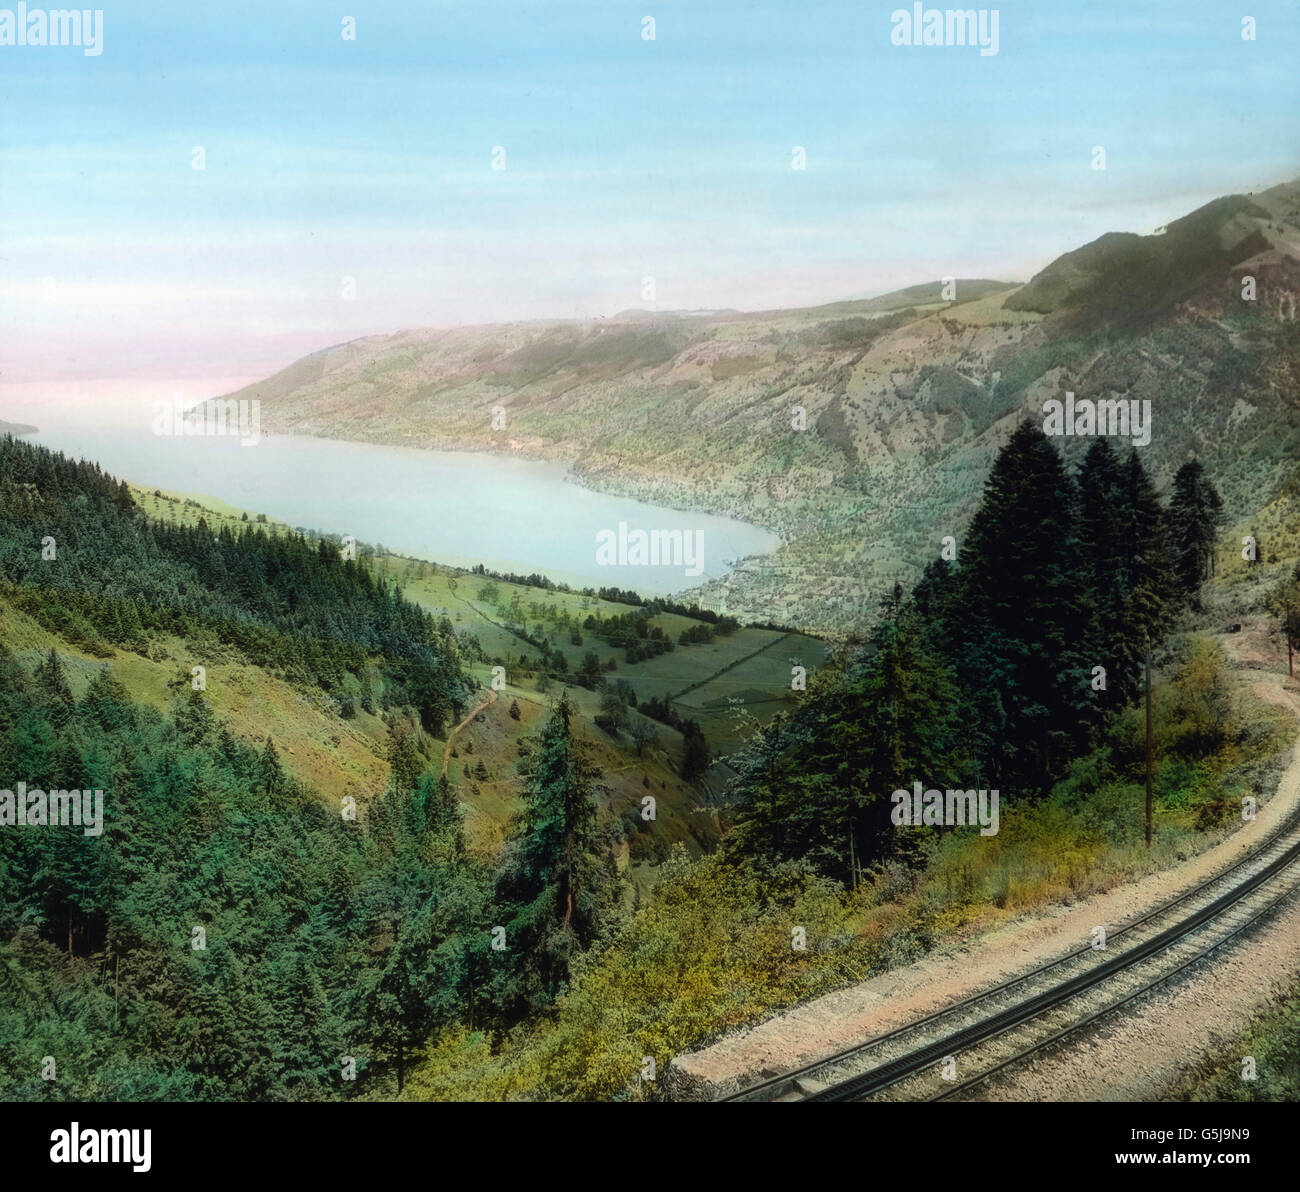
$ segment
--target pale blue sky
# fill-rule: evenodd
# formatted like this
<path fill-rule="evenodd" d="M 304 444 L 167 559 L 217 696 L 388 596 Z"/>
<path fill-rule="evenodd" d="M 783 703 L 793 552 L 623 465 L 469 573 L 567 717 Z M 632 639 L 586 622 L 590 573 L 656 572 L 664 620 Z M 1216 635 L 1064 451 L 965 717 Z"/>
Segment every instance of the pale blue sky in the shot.
<path fill-rule="evenodd" d="M 1112 228 L 1145 232 L 1217 194 L 1262 188 L 1300 174 L 1300 11 L 1293 1 L 999 4 L 1000 51 L 891 45 L 891 3 L 559 2 L 194 4 L 170 2 L 107 5 L 102 55 L 89 59 L 76 49 L 0 46 L 0 378 L 258 373 L 336 340 L 405 326 L 606 314 L 641 304 L 641 278 L 655 276 L 658 307 L 766 307 L 860 296 L 945 275 L 1024 278 L 1057 254 Z M 1245 12 L 1258 21 L 1257 41 L 1241 40 Z M 1091 169 L 1092 146 L 1105 145 L 1108 170 Z M 356 42 L 341 40 L 341 17 L 357 20 Z M 807 170 L 789 168 L 794 145 L 806 148 Z M 657 40 L 641 39 L 642 16 L 655 16 Z M 496 145 L 506 147 L 507 170 L 490 169 Z M 356 301 L 341 300 L 342 278 L 355 278 Z M 192 147 L 206 150 L 206 171 L 191 169 Z"/>

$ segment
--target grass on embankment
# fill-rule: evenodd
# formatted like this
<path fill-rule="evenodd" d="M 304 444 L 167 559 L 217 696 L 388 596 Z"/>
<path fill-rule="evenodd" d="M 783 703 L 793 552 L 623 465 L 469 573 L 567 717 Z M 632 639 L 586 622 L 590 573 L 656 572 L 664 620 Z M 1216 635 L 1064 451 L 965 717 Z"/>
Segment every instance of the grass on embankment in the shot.
<path fill-rule="evenodd" d="M 1227 1049 L 1181 1085 L 1174 1089 L 1166 1099 L 1176 1101 L 1220 1102 L 1300 1102 L 1300 986 L 1281 1006 L 1255 1023 Z M 1248 1057 L 1254 1059 L 1254 1077 L 1248 1079 L 1243 1061 Z"/>

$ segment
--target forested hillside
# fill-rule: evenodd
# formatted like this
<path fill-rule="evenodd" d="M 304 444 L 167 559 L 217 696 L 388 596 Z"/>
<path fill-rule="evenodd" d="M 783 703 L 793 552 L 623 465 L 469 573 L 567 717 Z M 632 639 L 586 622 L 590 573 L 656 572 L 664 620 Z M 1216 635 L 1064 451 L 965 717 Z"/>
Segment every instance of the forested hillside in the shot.
<path fill-rule="evenodd" d="M 555 997 L 575 959 L 622 913 L 624 882 L 610 862 L 615 836 L 597 834 L 595 773 L 569 728 L 569 704 L 561 699 L 525 766 L 528 814 L 498 866 L 472 859 L 465 850 L 462 807 L 450 779 L 431 773 L 406 734 L 392 735 L 388 787 L 352 816 L 289 775 L 271 738 L 251 747 L 215 716 L 202 684 L 180 683 L 168 715 L 138 705 L 107 669 L 98 671 L 78 698 L 57 650 L 26 666 L 0 645 L 0 769 L 6 789 L 102 789 L 106 805 L 102 835 L 86 836 L 74 827 L 6 824 L 0 836 L 0 978 L 6 993 L 0 1021 L 0 1064 L 6 1097 L 276 1099 L 340 1096 L 403 1081 L 408 1055 L 438 1029 L 463 1022 L 502 1029 Z M 90 653 L 114 654 L 113 646 L 146 650 L 154 636 L 215 637 L 253 660 L 338 695 L 362 681 L 365 700 L 416 709 L 433 733 L 472 693 L 453 635 L 362 566 L 294 535 L 151 523 L 138 511 L 126 487 L 93 467 L 8 439 L 0 441 L 0 600 Z M 343 1056 L 350 1054 L 365 1081 L 343 1080 Z M 57 1084 L 41 1078 L 46 1055 L 60 1067 Z M 499 923 L 510 947 L 494 950 L 492 928 Z"/>
<path fill-rule="evenodd" d="M 1196 462 L 1181 468 L 1168 501 L 1159 502 L 1139 459 L 1096 444 L 1076 472 L 1034 425 L 1023 424 L 997 459 L 957 561 L 934 563 L 914 590 L 888 592 L 870 648 L 846 647 L 787 716 L 751 724 L 721 816 L 723 848 L 693 859 L 681 845 L 652 853 L 655 882 L 631 888 L 623 852 L 674 830 L 652 812 L 664 765 L 636 747 L 607 775 L 578 721 L 615 714 L 625 694 L 596 670 L 521 727 L 521 709 L 461 737 L 456 765 L 439 767 L 410 726 L 470 697 L 462 653 L 482 650 L 397 595 L 372 559 L 357 565 L 281 529 L 151 523 L 122 485 L 87 466 L 6 441 L 0 526 L 5 573 L 0 622 L 48 649 L 0 650 L 0 769 L 9 784 L 105 791 L 103 834 L 8 824 L 0 834 L 0 1068 L 4 1098 L 215 1099 L 653 1097 L 647 1066 L 773 1009 L 919 954 L 958 926 L 1079 891 L 1200 848 L 1230 824 L 1240 789 L 1261 790 L 1286 736 L 1236 695 L 1213 641 L 1184 632 L 1209 570 L 1222 515 L 1213 482 Z M 165 641 L 218 641 L 342 707 L 355 690 L 388 709 L 388 779 L 353 815 L 297 775 L 273 740 L 181 676 L 162 709 L 140 702 L 95 656 L 147 655 Z M 999 837 L 960 827 L 924 841 L 888 827 L 889 790 L 924 774 L 924 782 L 1002 787 L 1009 807 Z M 515 749 L 521 802 L 498 849 L 470 848 L 464 823 L 496 735 Z M 1141 853 L 1141 733 L 1132 706 L 1148 639 L 1156 660 L 1155 844 Z M 628 650 L 642 649 L 636 610 L 567 624 Z M 606 783 L 630 778 L 638 795 L 622 814 L 611 815 Z M 478 596 L 489 605 L 508 580 L 483 580 Z M 790 951 L 791 923 L 809 936 L 807 952 Z M 677 717 L 668 698 L 654 715 Z"/>
<path fill-rule="evenodd" d="M 0 832 L 0 978 L 6 994 L 0 1017 L 0 1096 L 23 1099 L 314 1099 L 401 1088 L 410 1054 L 437 1031 L 460 1022 L 503 1029 L 555 995 L 576 955 L 607 929 L 621 886 L 596 857 L 595 809 L 561 706 L 541 741 L 528 822 L 515 851 L 498 871 L 473 860 L 464 851 L 461 808 L 450 783 L 401 764 L 360 827 L 286 775 L 272 743 L 253 750 L 216 724 L 200 692 L 190 692 L 167 717 L 136 707 L 112 678 L 98 678 L 80 701 L 73 698 L 55 654 L 30 675 L 7 656 L 0 658 L 0 769 L 55 787 L 103 787 L 107 810 L 104 834 L 92 839 L 68 828 Z M 509 950 L 494 951 L 492 928 L 504 923 Z M 57 1083 L 41 1078 L 46 1055 L 58 1064 Z M 345 1080 L 346 1056 L 355 1058 L 358 1078 Z"/>
<path fill-rule="evenodd" d="M 463 707 L 469 694 L 453 633 L 324 541 L 313 546 L 300 536 L 272 535 L 255 525 L 243 528 L 167 525 L 150 521 L 137 510 L 126 484 L 106 476 L 93 463 L 71 461 L 42 447 L 0 438 L 0 581 L 9 600 L 43 624 L 93 651 L 100 645 L 135 648 L 156 634 L 209 635 L 242 651 L 255 663 L 288 673 L 337 697 L 359 689 L 363 698 L 416 704 L 430 727 L 442 724 Z"/>
<path fill-rule="evenodd" d="M 739 825 L 730 846 L 770 860 L 802 860 L 852 886 L 864 871 L 907 855 L 913 839 L 890 822 L 890 794 L 919 780 L 928 788 L 995 788 L 1016 805 L 1046 798 L 1074 760 L 1098 745 L 1141 692 L 1147 658 L 1160 652 L 1181 610 L 1199 603 L 1221 517 L 1219 496 L 1196 461 L 1179 470 L 1171 507 L 1162 507 L 1135 448 L 1121 459 L 1104 439 L 1095 441 L 1074 476 L 1048 437 L 1027 421 L 1019 426 L 997 459 L 955 565 L 936 559 L 910 595 L 897 586 L 883 604 L 870 649 L 821 675 L 815 690 L 788 719 L 779 715 L 750 745 L 747 763 L 732 789 Z"/>

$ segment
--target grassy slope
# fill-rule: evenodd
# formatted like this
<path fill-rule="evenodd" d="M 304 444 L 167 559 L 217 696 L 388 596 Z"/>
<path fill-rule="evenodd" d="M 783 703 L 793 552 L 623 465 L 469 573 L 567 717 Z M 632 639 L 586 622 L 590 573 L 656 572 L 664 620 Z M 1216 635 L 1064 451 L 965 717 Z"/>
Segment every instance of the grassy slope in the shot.
<path fill-rule="evenodd" d="M 828 658 L 828 647 L 822 640 L 803 634 L 745 627 L 708 643 L 679 645 L 673 651 L 635 663 L 627 663 L 624 653 L 584 630 L 581 645 L 547 627 L 548 640 L 564 654 L 571 673 L 577 670 L 587 652 L 594 650 L 603 663 L 613 657 L 618 668 L 606 678 L 629 681 L 640 700 L 673 696 L 681 715 L 699 720 L 713 749 L 724 752 L 738 745 L 730 700 L 738 698 L 753 716 L 767 720 L 791 694 L 792 665 L 801 665 L 810 673 Z M 406 595 L 437 615 L 449 617 L 457 631 L 473 633 L 491 660 L 513 661 L 522 653 L 536 660 L 538 649 L 509 630 L 499 612 L 518 594 L 530 630 L 542 619 L 527 612 L 535 604 L 562 610 L 582 619 L 590 615 L 608 617 L 629 612 L 628 606 L 568 592 L 547 591 L 492 580 L 501 594 L 495 603 L 478 598 L 485 579 L 472 574 L 390 556 L 380 561 L 381 568 L 401 582 Z M 676 641 L 682 631 L 698 623 L 675 613 L 661 613 L 648 622 Z M 600 698 L 579 688 L 573 692 L 583 712 L 595 715 Z M 535 681 L 526 681 L 512 692 L 536 694 Z M 662 725 L 663 736 L 676 742 L 679 735 Z"/>
<path fill-rule="evenodd" d="M 1292 996 L 1273 1012 L 1260 1020 L 1215 1060 L 1174 1091 L 1170 1099 L 1215 1102 L 1300 1101 L 1300 992 L 1299 988 L 1292 991 Z M 1243 1079 L 1243 1057 L 1254 1057 L 1255 1075 L 1253 1080 Z"/>
<path fill-rule="evenodd" d="M 29 666 L 52 648 L 63 656 L 75 694 L 81 696 L 96 672 L 106 667 L 121 681 L 134 701 L 159 710 L 169 710 L 176 696 L 168 684 L 183 676 L 188 680 L 192 665 L 206 667 L 207 694 L 214 712 L 229 723 L 236 736 L 259 744 L 270 734 L 288 768 L 332 802 L 350 793 L 362 804 L 385 788 L 389 767 L 384 757 L 387 727 L 377 718 L 360 713 L 354 721 L 341 721 L 317 693 L 301 691 L 259 667 L 249 665 L 228 654 L 176 638 L 154 639 L 147 658 L 120 649 L 107 659 L 93 658 L 40 626 L 28 616 L 0 601 L 0 641 Z"/>
<path fill-rule="evenodd" d="M 0 642 L 31 668 L 52 648 L 65 662 L 75 694 L 81 695 L 97 671 L 106 667 L 122 682 L 133 700 L 159 710 L 170 710 L 176 696 L 171 684 L 197 664 L 206 667 L 206 692 L 213 711 L 240 738 L 260 744 L 269 734 L 291 774 L 311 784 L 333 806 L 345 795 L 353 795 L 362 809 L 388 782 L 387 724 L 359 709 L 354 719 L 342 720 L 329 701 L 313 690 L 301 690 L 263 669 L 199 644 L 172 637 L 151 642 L 148 658 L 120 649 L 105 659 L 91 657 L 0 599 Z M 508 687 L 503 695 L 454 735 L 448 769 L 467 811 L 468 842 L 481 853 L 493 852 L 507 837 L 510 818 L 519 808 L 518 740 L 539 728 L 547 706 L 535 693 Z M 688 842 L 695 853 L 717 837 L 713 816 L 696 808 L 697 794 L 676 772 L 677 748 L 653 750 L 636 760 L 627 745 L 615 742 L 588 723 L 578 730 L 589 739 L 610 791 L 606 811 L 614 816 L 653 793 L 659 803 L 659 829 L 669 840 Z M 425 751 L 430 767 L 436 769 L 448 741 L 429 739 Z M 464 777 L 463 766 L 483 762 L 489 778 Z M 520 721 L 508 717 L 510 699 L 519 699 Z M 587 713 L 596 712 L 592 699 L 581 699 Z M 489 679 L 485 668 L 475 668 L 481 681 Z M 646 869 L 638 877 L 646 885 L 652 875 Z"/>
<path fill-rule="evenodd" d="M 172 638 L 152 641 L 148 658 L 120 649 L 106 659 L 94 658 L 51 633 L 20 612 L 0 602 L 0 641 L 30 664 L 52 647 L 66 660 L 78 695 L 98 668 L 109 667 L 136 701 L 163 710 L 176 698 L 171 684 L 197 664 L 206 667 L 207 691 L 213 709 L 243 739 L 260 742 L 271 735 L 288 769 L 333 802 L 350 793 L 363 808 L 388 782 L 387 724 L 359 707 L 354 718 L 341 720 L 333 703 L 313 690 L 303 690 L 219 647 Z M 507 838 L 511 817 L 520 809 L 519 742 L 539 728 L 552 695 L 538 692 L 536 680 L 507 674 L 508 683 L 495 699 L 442 740 L 426 742 L 426 756 L 436 769 L 446 755 L 448 775 L 457 783 L 466 811 L 470 846 L 486 855 Z M 676 730 L 655 723 L 661 739 L 637 756 L 628 737 L 614 739 L 591 723 L 600 710 L 600 696 L 575 685 L 569 691 L 583 719 L 579 731 L 589 740 L 608 787 L 607 814 L 617 816 L 653 793 L 658 803 L 658 835 L 697 854 L 716 840 L 717 822 L 678 772 L 682 742 Z M 682 647 L 647 664 L 623 665 L 611 678 L 628 678 L 641 698 L 681 690 L 743 660 L 715 683 L 742 682 L 758 716 L 770 711 L 789 690 L 789 662 L 773 668 L 764 656 L 744 662 L 754 651 L 780 644 L 782 654 L 803 658 L 810 670 L 826 651 L 816 639 L 764 630 L 742 630 L 713 644 Z M 401 583 L 407 596 L 478 638 L 490 659 L 537 653 L 496 619 L 497 608 L 477 598 L 484 577 L 411 559 L 383 555 L 372 561 L 376 569 Z M 239 528 L 260 518 L 208 496 L 132 487 L 132 496 L 149 517 L 170 522 Z M 629 607 L 573 593 L 546 591 L 494 581 L 507 607 L 517 593 L 525 609 L 534 600 L 584 616 L 625 614 Z M 737 744 L 734 715 L 703 707 L 699 716 L 715 749 Z M 572 670 L 593 647 L 603 659 L 624 654 L 589 635 L 581 647 L 559 639 Z M 656 870 L 627 856 L 621 858 L 644 893 L 652 886 Z M 696 621 L 665 613 L 655 620 L 674 636 Z M 470 665 L 470 673 L 488 693 L 492 678 L 491 663 Z M 689 697 L 697 702 L 713 688 L 707 683 Z M 274 532 L 289 529 L 276 521 L 261 522 Z M 511 701 L 518 703 L 520 719 L 509 717 Z M 695 715 L 695 703 L 682 705 L 685 715 Z M 475 774 L 480 761 L 488 777 Z"/>

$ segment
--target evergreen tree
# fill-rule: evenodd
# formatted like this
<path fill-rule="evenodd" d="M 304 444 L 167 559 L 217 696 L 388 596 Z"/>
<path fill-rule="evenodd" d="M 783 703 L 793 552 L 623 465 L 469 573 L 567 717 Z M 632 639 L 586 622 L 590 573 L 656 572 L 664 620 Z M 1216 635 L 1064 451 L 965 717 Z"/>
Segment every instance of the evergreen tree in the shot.
<path fill-rule="evenodd" d="M 698 723 L 693 720 L 682 721 L 681 728 L 683 740 L 682 776 L 689 782 L 694 782 L 703 777 L 707 771 L 711 762 L 711 753 L 706 739 Z"/>
<path fill-rule="evenodd" d="M 1143 657 L 1148 643 L 1157 644 L 1168 617 L 1171 592 L 1169 551 L 1164 513 L 1136 449 L 1131 450 L 1127 461 L 1121 462 L 1104 439 L 1097 439 L 1090 448 L 1079 471 L 1080 500 L 1078 530 L 1080 565 L 1088 623 L 1086 646 L 1081 652 L 1084 686 L 1088 693 L 1079 711 L 1098 725 L 1136 697 L 1141 689 Z M 1095 690 L 1090 682 L 1094 666 L 1104 667 L 1106 688 Z"/>
<path fill-rule="evenodd" d="M 596 841 L 596 798 L 603 792 L 600 771 L 589 761 L 571 726 L 572 708 L 567 696 L 561 696 L 537 742 L 525 788 L 525 806 L 521 836 L 511 844 L 501 889 L 512 909 L 507 925 L 507 948 L 513 963 L 513 978 L 507 982 L 503 997 L 521 1009 L 545 1003 L 567 983 L 575 956 L 596 940 L 611 909 L 611 892 L 602 877 Z"/>
<path fill-rule="evenodd" d="M 1294 653 L 1300 649 L 1300 563 L 1298 563 L 1290 575 L 1283 578 L 1266 597 L 1267 608 L 1276 616 L 1290 673 L 1294 673 Z"/>
<path fill-rule="evenodd" d="M 272 740 L 269 736 L 265 739 L 264 747 L 259 760 L 258 775 L 260 784 L 270 793 L 276 793 L 282 789 L 284 782 L 284 774 L 282 765 L 279 760 L 279 756 Z"/>
<path fill-rule="evenodd" d="M 44 660 L 36 669 L 35 675 L 39 705 L 45 710 L 54 726 L 60 727 L 68 722 L 76 704 L 68 682 L 63 662 L 55 649 L 50 648 Z"/>
<path fill-rule="evenodd" d="M 1047 788 L 1057 760 L 1065 756 L 1078 734 L 1079 648 L 1085 638 L 1087 621 L 1082 603 L 1076 527 L 1076 491 L 1053 444 L 1035 424 L 1022 422 L 996 459 L 959 555 L 959 592 L 955 606 L 963 624 L 958 641 L 959 677 L 969 693 L 985 739 L 998 741 L 1001 749 L 991 759 L 990 779 L 1026 790 Z"/>
<path fill-rule="evenodd" d="M 1166 515 L 1135 449 L 1131 449 L 1126 471 L 1123 505 L 1126 522 L 1126 548 L 1123 554 L 1126 564 L 1125 606 L 1123 620 L 1132 658 L 1125 675 L 1132 678 L 1132 686 L 1121 686 L 1127 699 L 1136 699 L 1137 657 L 1162 639 L 1173 610 L 1174 585 L 1171 552 Z"/>
<path fill-rule="evenodd" d="M 215 718 L 202 692 L 190 688 L 183 701 L 178 704 L 175 714 L 175 719 L 177 726 L 187 743 L 192 746 L 201 743 L 215 727 Z"/>
<path fill-rule="evenodd" d="M 1176 588 L 1180 598 L 1195 608 L 1200 608 L 1199 593 L 1202 583 L 1213 574 L 1213 553 L 1217 531 L 1223 517 L 1222 501 L 1216 489 L 1206 476 L 1202 464 L 1194 459 L 1182 465 L 1174 477 L 1169 509 L 1170 532 Z"/>
<path fill-rule="evenodd" d="M 756 732 L 738 760 L 740 772 L 729 791 L 736 804 L 737 828 L 729 848 L 772 861 L 804 860 L 849 886 L 860 874 L 890 856 L 912 857 L 917 837 L 894 830 L 892 793 L 920 781 L 927 787 L 949 785 L 968 770 L 962 761 L 960 703 L 950 667 L 925 643 L 926 622 L 902 601 L 901 588 L 888 596 L 868 654 L 849 665 L 846 675 L 815 679 L 804 702 L 788 720 L 779 716 Z"/>
<path fill-rule="evenodd" d="M 406 724 L 397 724 L 390 727 L 388 735 L 388 758 L 393 785 L 400 791 L 409 791 L 414 787 L 423 769 L 423 763 L 415 744 L 414 735 Z"/>

